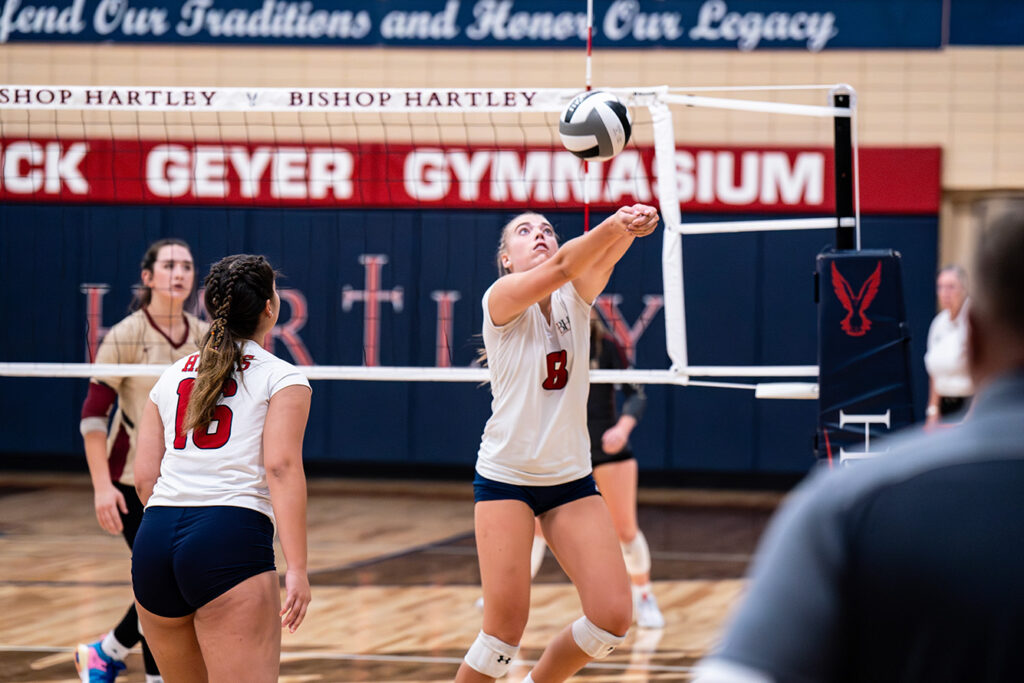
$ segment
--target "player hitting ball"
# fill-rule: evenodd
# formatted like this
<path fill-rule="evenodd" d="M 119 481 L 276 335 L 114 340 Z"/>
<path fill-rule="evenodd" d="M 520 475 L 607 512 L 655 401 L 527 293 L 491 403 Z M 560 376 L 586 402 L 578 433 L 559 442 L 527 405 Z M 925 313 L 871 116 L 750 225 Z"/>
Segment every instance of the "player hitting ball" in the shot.
<path fill-rule="evenodd" d="M 502 229 L 497 258 L 500 277 L 483 295 L 483 333 L 492 389 L 492 415 L 486 424 L 478 456 L 474 485 L 476 538 L 484 598 L 483 628 L 467 653 L 456 677 L 457 682 L 488 681 L 506 675 L 517 653 L 528 615 L 530 592 L 530 551 L 537 517 L 549 545 L 579 593 L 584 615 L 563 629 L 547 647 L 534 670 L 524 680 L 540 683 L 563 681 L 593 659 L 607 656 L 624 638 L 633 618 L 630 584 L 609 512 L 600 498 L 592 476 L 586 410 L 589 386 L 590 310 L 618 262 L 636 238 L 653 233 L 660 218 L 653 207 L 637 204 L 623 207 L 597 227 L 559 247 L 554 230 L 546 217 L 532 212 L 516 216 Z"/>

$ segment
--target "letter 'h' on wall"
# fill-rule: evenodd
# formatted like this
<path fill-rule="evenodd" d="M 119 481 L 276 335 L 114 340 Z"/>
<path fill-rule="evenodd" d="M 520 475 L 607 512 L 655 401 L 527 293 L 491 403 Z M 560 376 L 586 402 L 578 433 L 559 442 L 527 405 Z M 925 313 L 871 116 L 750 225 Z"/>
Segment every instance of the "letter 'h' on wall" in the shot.
<path fill-rule="evenodd" d="M 817 257 L 816 292 L 818 309 L 819 413 L 815 449 L 818 459 L 839 456 L 841 463 L 879 454 L 871 449 L 871 440 L 913 423 L 913 409 L 909 355 L 910 334 L 906 320 L 900 254 L 892 250 L 826 251 Z"/>

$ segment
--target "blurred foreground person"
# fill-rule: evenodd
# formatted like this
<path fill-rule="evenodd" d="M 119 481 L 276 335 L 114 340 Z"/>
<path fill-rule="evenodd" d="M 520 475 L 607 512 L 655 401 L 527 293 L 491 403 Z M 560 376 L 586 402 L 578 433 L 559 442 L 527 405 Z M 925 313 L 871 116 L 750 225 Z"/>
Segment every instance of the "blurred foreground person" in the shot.
<path fill-rule="evenodd" d="M 973 272 L 976 280 L 967 322 L 967 360 L 976 393 L 970 418 L 957 427 L 935 433 L 916 433 L 889 441 L 889 453 L 855 468 L 818 472 L 795 491 L 770 525 L 754 562 L 748 591 L 719 647 L 700 665 L 696 683 L 864 681 L 868 682 L 1017 681 L 1021 679 L 1019 654 L 1024 648 L 1024 557 L 1020 542 L 1024 534 L 1024 345 L 1024 210 L 990 222 L 979 236 Z"/>

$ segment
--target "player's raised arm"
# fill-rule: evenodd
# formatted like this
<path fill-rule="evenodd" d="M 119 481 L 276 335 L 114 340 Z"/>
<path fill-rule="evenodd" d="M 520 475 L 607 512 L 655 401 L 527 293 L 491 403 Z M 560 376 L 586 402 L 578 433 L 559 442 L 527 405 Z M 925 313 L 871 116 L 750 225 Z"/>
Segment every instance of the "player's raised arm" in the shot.
<path fill-rule="evenodd" d="M 635 204 L 630 207 L 623 207 L 604 222 L 617 221 L 621 223 L 623 219 L 627 219 L 623 226 L 627 232 L 626 236 L 612 242 L 597 259 L 593 265 L 573 280 L 574 287 L 584 300 L 593 301 L 604 289 L 616 265 L 632 244 L 634 238 L 648 235 L 656 229 L 659 221 L 658 211 L 654 207 L 642 204 Z"/>
<path fill-rule="evenodd" d="M 514 319 L 531 305 L 540 301 L 567 282 L 581 278 L 603 258 L 608 256 L 613 245 L 619 245 L 622 251 L 615 260 L 627 249 L 634 235 L 647 234 L 653 227 L 650 212 L 638 212 L 634 207 L 622 207 L 612 216 L 590 231 L 559 246 L 554 230 L 548 221 L 540 214 L 522 213 L 504 226 L 498 252 L 499 266 L 504 276 L 495 283 L 489 299 L 489 312 L 494 325 L 502 326 Z M 585 299 L 592 300 L 599 290 L 588 297 L 580 292 Z M 656 226 L 656 213 L 652 210 Z"/>

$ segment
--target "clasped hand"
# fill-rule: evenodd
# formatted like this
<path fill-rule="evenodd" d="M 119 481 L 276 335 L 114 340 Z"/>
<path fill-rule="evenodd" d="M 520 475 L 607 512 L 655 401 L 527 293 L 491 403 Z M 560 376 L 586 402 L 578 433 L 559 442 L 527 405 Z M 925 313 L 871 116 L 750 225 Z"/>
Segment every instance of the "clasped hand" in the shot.
<path fill-rule="evenodd" d="M 616 214 L 616 218 L 628 233 L 636 237 L 642 237 L 650 234 L 656 229 L 659 219 L 657 209 L 651 206 L 637 203 L 631 206 L 621 207 Z"/>

